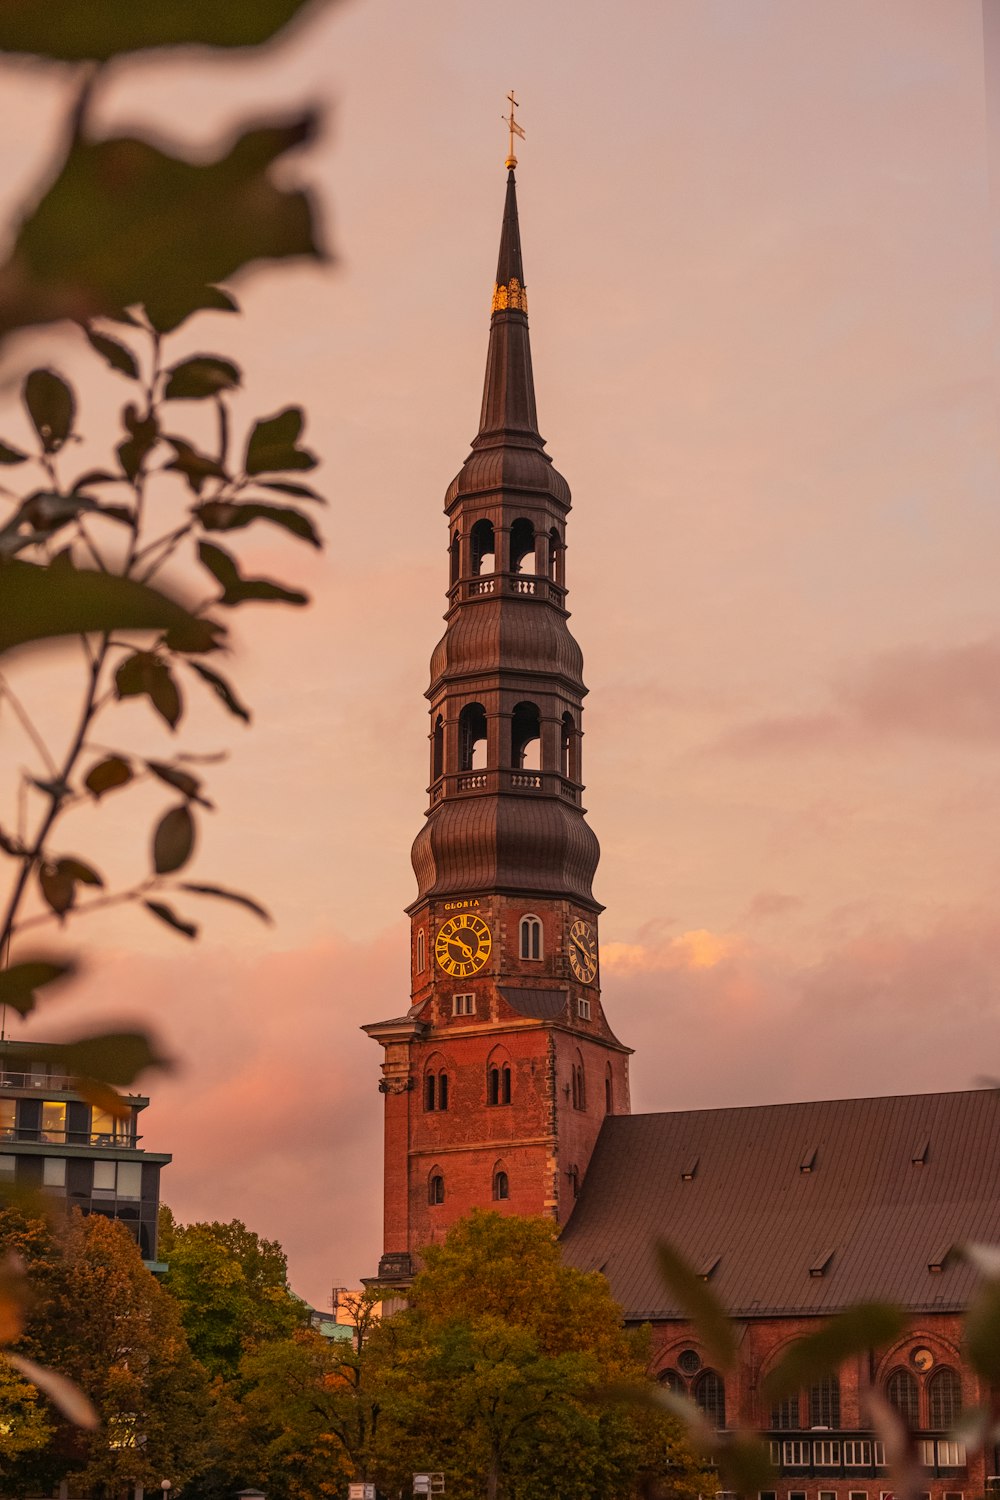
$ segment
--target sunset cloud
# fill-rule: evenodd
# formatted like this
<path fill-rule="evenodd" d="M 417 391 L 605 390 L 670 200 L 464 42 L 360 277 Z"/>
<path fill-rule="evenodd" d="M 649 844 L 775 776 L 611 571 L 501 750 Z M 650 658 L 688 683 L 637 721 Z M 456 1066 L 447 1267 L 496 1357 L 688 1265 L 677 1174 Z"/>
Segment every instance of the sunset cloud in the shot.
<path fill-rule="evenodd" d="M 738 939 L 699 928 L 656 943 L 636 943 L 610 942 L 603 945 L 602 952 L 602 966 L 608 973 L 653 972 L 680 969 L 696 969 L 714 968 L 731 954 L 737 946 Z"/>

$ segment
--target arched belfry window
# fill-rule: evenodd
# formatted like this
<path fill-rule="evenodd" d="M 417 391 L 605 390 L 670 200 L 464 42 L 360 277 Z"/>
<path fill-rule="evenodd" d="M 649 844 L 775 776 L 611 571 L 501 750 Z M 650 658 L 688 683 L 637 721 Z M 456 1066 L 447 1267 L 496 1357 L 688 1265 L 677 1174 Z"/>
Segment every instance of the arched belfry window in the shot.
<path fill-rule="evenodd" d="M 916 1378 L 907 1370 L 899 1368 L 891 1372 L 886 1382 L 885 1394 L 889 1404 L 893 1406 L 909 1429 L 914 1432 L 919 1426 L 919 1390 Z"/>
<path fill-rule="evenodd" d="M 564 584 L 564 566 L 565 548 L 557 528 L 553 527 L 549 533 L 549 575 L 552 581 L 561 586 Z"/>
<path fill-rule="evenodd" d="M 473 576 L 495 573 L 495 536 L 493 522 L 484 518 L 475 522 L 470 531 L 471 569 Z"/>
<path fill-rule="evenodd" d="M 450 582 L 452 586 L 459 582 L 461 571 L 460 551 L 461 547 L 459 533 L 455 531 L 449 548 L 450 558 Z"/>
<path fill-rule="evenodd" d="M 459 753 L 460 759 L 459 770 L 464 771 L 486 769 L 486 747 L 487 725 L 485 708 L 479 703 L 470 703 L 463 707 L 459 716 Z"/>
<path fill-rule="evenodd" d="M 581 1053 L 577 1050 L 575 1060 L 571 1066 L 571 1097 L 573 1108 L 582 1111 L 586 1109 L 586 1088 L 583 1061 Z"/>
<path fill-rule="evenodd" d="M 961 1382 L 955 1370 L 948 1367 L 941 1367 L 931 1378 L 928 1383 L 929 1423 L 931 1429 L 948 1431 L 956 1425 L 961 1414 L 962 1406 Z"/>
<path fill-rule="evenodd" d="M 572 714 L 567 710 L 562 716 L 560 727 L 560 767 L 562 776 L 568 780 L 580 781 L 579 748 L 579 736 L 576 724 Z"/>
<path fill-rule="evenodd" d="M 717 1430 L 725 1429 L 726 1422 L 725 1386 L 722 1377 L 712 1370 L 704 1370 L 694 1384 L 692 1392 L 695 1402 L 704 1414 L 709 1425 Z"/>
<path fill-rule="evenodd" d="M 611 1066 L 609 1063 L 606 1068 L 605 1079 L 605 1113 L 610 1116 L 614 1111 L 614 1099 L 613 1076 Z"/>
<path fill-rule="evenodd" d="M 432 1205 L 444 1203 L 445 1193 L 445 1184 L 444 1177 L 438 1168 L 434 1168 L 428 1180 L 428 1202 Z"/>
<path fill-rule="evenodd" d="M 538 706 L 529 702 L 522 702 L 515 705 L 511 721 L 511 765 L 516 770 L 540 770 L 540 716 Z"/>
<path fill-rule="evenodd" d="M 429 1062 L 424 1078 L 424 1108 L 426 1112 L 447 1111 L 449 1106 L 449 1077 L 447 1072 L 441 1065 L 441 1058 Z"/>
<path fill-rule="evenodd" d="M 426 942 L 424 930 L 422 928 L 417 930 L 415 946 L 415 971 L 419 974 L 424 972 L 426 965 Z"/>
<path fill-rule="evenodd" d="M 495 1165 L 493 1176 L 492 1195 L 494 1200 L 503 1201 L 509 1199 L 509 1179 L 508 1174 L 504 1167 L 503 1163 L 499 1162 Z"/>
<path fill-rule="evenodd" d="M 510 535 L 510 571 L 514 573 L 535 574 L 535 529 L 533 524 L 528 518 L 519 518 L 513 522 Z"/>
<path fill-rule="evenodd" d="M 543 956 L 543 932 L 541 920 L 532 913 L 523 917 L 520 922 L 520 957 L 524 960 L 541 960 Z"/>
<path fill-rule="evenodd" d="M 491 1107 L 511 1104 L 512 1091 L 510 1058 L 506 1053 L 499 1049 L 491 1053 L 487 1063 L 487 1102 Z"/>
<path fill-rule="evenodd" d="M 444 723 L 442 714 L 438 714 L 435 720 L 432 735 L 432 781 L 436 782 L 443 773 L 444 749 Z"/>

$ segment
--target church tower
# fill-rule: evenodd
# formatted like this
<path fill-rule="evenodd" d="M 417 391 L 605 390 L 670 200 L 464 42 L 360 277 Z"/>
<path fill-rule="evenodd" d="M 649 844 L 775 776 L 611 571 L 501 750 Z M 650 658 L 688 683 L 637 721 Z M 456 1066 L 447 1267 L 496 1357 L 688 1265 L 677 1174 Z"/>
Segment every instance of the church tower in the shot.
<path fill-rule="evenodd" d="M 479 431 L 444 500 L 449 529 L 446 629 L 430 660 L 430 803 L 411 855 L 419 893 L 411 906 L 411 1007 L 405 1016 L 363 1027 L 385 1050 L 380 1088 L 385 1097 L 385 1238 L 378 1278 L 403 1285 L 419 1266 L 419 1251 L 475 1206 L 568 1220 L 605 1115 L 629 1113 L 628 1054 L 605 1022 L 599 987 L 598 903 L 591 890 L 600 850 L 582 807 L 582 655 L 566 623 L 566 527 L 571 491 L 546 454 L 537 423 L 514 170 L 510 156 Z"/>

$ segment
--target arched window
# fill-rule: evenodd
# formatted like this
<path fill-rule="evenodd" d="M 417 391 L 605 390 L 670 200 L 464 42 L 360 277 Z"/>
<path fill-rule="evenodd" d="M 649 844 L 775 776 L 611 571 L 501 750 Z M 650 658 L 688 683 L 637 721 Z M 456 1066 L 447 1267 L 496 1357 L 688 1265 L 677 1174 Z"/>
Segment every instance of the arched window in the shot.
<path fill-rule="evenodd" d="M 564 582 L 564 547 L 558 529 L 554 527 L 549 532 L 549 575 L 552 581 L 561 586 Z"/>
<path fill-rule="evenodd" d="M 435 1112 L 437 1105 L 437 1077 L 435 1073 L 429 1072 L 425 1075 L 424 1094 L 424 1107 L 427 1112 Z"/>
<path fill-rule="evenodd" d="M 505 1105 L 511 1103 L 511 1068 L 508 1060 L 501 1058 L 492 1058 L 488 1064 L 487 1077 L 487 1101 L 489 1105 Z"/>
<path fill-rule="evenodd" d="M 579 1170 L 576 1165 L 572 1165 L 567 1171 L 567 1175 L 571 1194 L 574 1199 L 578 1197 L 580 1184 L 579 1177 Z"/>
<path fill-rule="evenodd" d="M 886 1382 L 885 1392 L 887 1401 L 894 1407 L 910 1430 L 916 1430 L 919 1426 L 919 1392 L 916 1378 L 909 1371 L 900 1368 L 892 1371 Z"/>
<path fill-rule="evenodd" d="M 416 946 L 415 967 L 418 974 L 423 973 L 426 966 L 426 943 L 424 929 L 418 929 L 416 937 Z"/>
<path fill-rule="evenodd" d="M 473 576 L 478 576 L 495 573 L 495 539 L 493 522 L 487 519 L 479 519 L 473 526 L 470 533 L 471 569 Z"/>
<path fill-rule="evenodd" d="M 771 1409 L 770 1423 L 772 1430 L 801 1430 L 800 1399 L 800 1392 L 793 1395 L 787 1396 L 776 1403 Z"/>
<path fill-rule="evenodd" d="M 560 772 L 566 779 L 579 780 L 579 767 L 577 761 L 577 734 L 576 727 L 572 714 L 567 711 L 562 715 L 560 731 Z"/>
<path fill-rule="evenodd" d="M 836 1375 L 828 1375 L 809 1388 L 809 1426 L 814 1427 L 825 1427 L 833 1429 L 840 1429 L 840 1393 L 839 1380 Z"/>
<path fill-rule="evenodd" d="M 929 1417 L 929 1424 L 932 1429 L 943 1430 L 950 1430 L 956 1425 L 962 1409 L 962 1396 L 960 1378 L 952 1368 L 942 1367 L 928 1381 Z"/>
<path fill-rule="evenodd" d="M 440 1055 L 436 1055 L 428 1064 L 424 1077 L 424 1107 L 427 1112 L 443 1111 L 448 1109 L 449 1091 L 449 1079 L 447 1071 L 441 1066 L 442 1062 Z"/>
<path fill-rule="evenodd" d="M 493 1198 L 498 1201 L 507 1200 L 509 1196 L 509 1181 L 507 1172 L 498 1164 L 494 1171 L 493 1178 Z"/>
<path fill-rule="evenodd" d="M 444 1176 L 436 1169 L 429 1178 L 428 1187 L 428 1202 L 432 1205 L 444 1203 L 445 1191 Z"/>
<path fill-rule="evenodd" d="M 443 716 L 439 714 L 435 720 L 432 737 L 432 781 L 436 782 L 443 773 L 444 747 L 444 725 Z"/>
<path fill-rule="evenodd" d="M 605 1111 L 608 1116 L 614 1113 L 613 1087 L 613 1077 L 610 1064 L 608 1064 L 606 1069 L 605 1080 Z"/>
<path fill-rule="evenodd" d="M 448 1108 L 449 1086 L 449 1081 L 448 1074 L 443 1071 L 438 1076 L 438 1109 L 445 1112 Z"/>
<path fill-rule="evenodd" d="M 511 764 L 514 769 L 535 770 L 540 769 L 540 717 L 538 708 L 534 703 L 523 702 L 515 705 L 511 722 Z"/>
<path fill-rule="evenodd" d="M 467 771 L 486 768 L 486 744 L 487 728 L 486 713 L 482 704 L 477 702 L 464 705 L 459 716 L 459 741 L 460 771 Z"/>
<path fill-rule="evenodd" d="M 530 914 L 523 917 L 520 922 L 520 958 L 527 960 L 541 960 L 543 956 L 542 924 L 540 919 L 534 915 Z"/>
<path fill-rule="evenodd" d="M 510 535 L 510 569 L 512 573 L 535 574 L 535 531 L 533 523 L 529 519 L 519 518 L 513 522 Z"/>
<path fill-rule="evenodd" d="M 694 1383 L 693 1390 L 694 1400 L 705 1416 L 710 1425 L 718 1430 L 724 1429 L 726 1425 L 725 1381 L 714 1371 L 709 1369 L 702 1372 Z"/>
<path fill-rule="evenodd" d="M 580 1110 L 586 1110 L 586 1092 L 584 1068 L 581 1054 L 577 1051 L 575 1064 L 572 1069 L 572 1089 L 573 1107 Z"/>
<path fill-rule="evenodd" d="M 672 1368 L 666 1368 L 658 1373 L 657 1382 L 672 1392 L 681 1394 L 685 1393 L 685 1385 L 678 1371 Z"/>
<path fill-rule="evenodd" d="M 457 530 L 453 536 L 449 549 L 450 557 L 450 582 L 453 587 L 459 581 L 461 569 L 460 564 L 460 539 Z"/>

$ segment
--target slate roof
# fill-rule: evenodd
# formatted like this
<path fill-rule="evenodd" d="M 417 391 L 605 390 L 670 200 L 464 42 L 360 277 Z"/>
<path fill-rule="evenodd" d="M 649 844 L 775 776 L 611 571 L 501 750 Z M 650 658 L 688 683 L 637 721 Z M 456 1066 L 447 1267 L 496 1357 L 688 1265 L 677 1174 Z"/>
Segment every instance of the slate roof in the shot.
<path fill-rule="evenodd" d="M 697 1270 L 710 1271 L 710 1284 L 734 1316 L 757 1317 L 833 1312 L 860 1300 L 882 1297 L 921 1311 L 957 1311 L 967 1306 L 976 1273 L 947 1251 L 966 1240 L 1000 1243 L 1000 1090 L 986 1090 L 610 1117 L 605 1121 L 574 1212 L 561 1237 L 566 1260 L 581 1269 L 603 1269 L 629 1320 L 670 1319 L 682 1316 L 657 1276 L 652 1248 L 660 1238 L 671 1242 Z"/>
<path fill-rule="evenodd" d="M 566 989 L 544 990 L 501 985 L 498 990 L 504 1000 L 518 1013 L 529 1018 L 550 1020 L 564 1015 L 567 999 Z"/>

